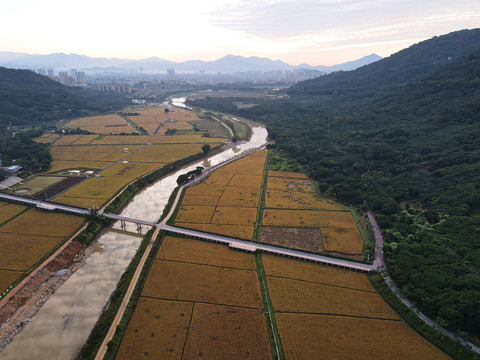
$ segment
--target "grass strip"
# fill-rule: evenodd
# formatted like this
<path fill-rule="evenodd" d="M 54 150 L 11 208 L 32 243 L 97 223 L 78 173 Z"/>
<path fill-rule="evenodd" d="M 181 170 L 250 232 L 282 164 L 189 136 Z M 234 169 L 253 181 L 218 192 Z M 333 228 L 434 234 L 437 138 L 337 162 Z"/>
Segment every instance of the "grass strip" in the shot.
<path fill-rule="evenodd" d="M 267 323 L 267 327 L 268 333 L 270 340 L 270 344 L 271 348 L 272 358 L 281 360 L 285 359 L 283 349 L 278 331 L 275 320 L 274 311 L 269 294 L 265 272 L 262 261 L 261 254 L 255 253 L 255 258 L 260 287 L 264 309 L 265 318 Z"/>
<path fill-rule="evenodd" d="M 390 289 L 379 272 L 372 272 L 368 274 L 369 280 L 388 305 L 416 332 L 445 353 L 454 359 L 463 360 L 480 359 L 480 355 L 474 352 L 425 323 L 394 294 Z"/>
<path fill-rule="evenodd" d="M 111 295 L 108 302 L 108 306 L 104 310 L 97 321 L 88 338 L 87 341 L 76 357 L 77 360 L 89 359 L 93 359 L 98 351 L 120 307 L 123 299 L 142 256 L 146 249 L 153 233 L 156 230 L 153 228 L 148 231 L 127 268 L 121 277 L 116 288 Z M 143 285 L 143 281 L 146 276 L 144 273 L 145 266 L 139 278 L 139 282 Z M 130 307 L 131 301 L 130 301 L 125 311 L 126 314 L 130 310 L 130 316 L 133 311 L 134 310 Z M 121 323 L 117 326 L 120 327 Z"/>
<path fill-rule="evenodd" d="M 167 220 L 166 224 L 169 225 L 173 225 L 175 224 L 175 220 L 181 207 L 186 190 L 186 188 L 183 188 L 179 198 L 179 200 L 175 209 L 171 217 Z M 165 215 L 166 216 L 168 213 Z"/>
<path fill-rule="evenodd" d="M 259 237 L 261 230 L 261 226 L 263 217 L 263 213 L 265 202 L 266 191 L 267 187 L 268 175 L 268 162 L 269 152 L 267 152 L 267 157 L 264 165 L 262 182 L 260 192 L 259 200 L 257 208 L 257 213 L 256 220 L 253 237 L 252 241 L 260 242 Z"/>

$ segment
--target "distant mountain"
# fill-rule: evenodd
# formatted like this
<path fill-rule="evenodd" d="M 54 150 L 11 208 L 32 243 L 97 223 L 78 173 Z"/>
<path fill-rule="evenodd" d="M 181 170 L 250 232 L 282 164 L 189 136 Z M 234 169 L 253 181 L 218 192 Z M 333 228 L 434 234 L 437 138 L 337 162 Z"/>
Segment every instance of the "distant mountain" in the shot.
<path fill-rule="evenodd" d="M 103 69 L 111 71 L 123 71 L 138 72 L 141 68 L 144 73 L 165 73 L 168 68 L 173 68 L 178 72 L 189 72 L 198 71 L 230 73 L 238 72 L 257 71 L 261 72 L 279 70 L 285 71 L 299 69 L 316 70 L 328 73 L 333 71 L 344 70 L 351 70 L 382 58 L 374 54 L 357 60 L 333 66 L 312 66 L 305 64 L 298 66 L 290 65 L 280 60 L 273 60 L 266 58 L 229 55 L 214 61 L 191 60 L 182 62 L 175 62 L 155 57 L 139 60 L 112 58 L 92 58 L 84 55 L 57 53 L 46 55 L 35 55 L 7 52 L 0 52 L 0 65 L 10 68 L 32 69 L 37 68 L 52 68 L 60 70 L 76 69 L 90 71 L 102 71 Z"/>
<path fill-rule="evenodd" d="M 405 83 L 425 75 L 475 50 L 480 48 L 480 29 L 464 30 L 437 37 L 421 42 L 381 60 L 375 62 L 359 68 L 354 71 L 346 72 L 340 71 L 311 80 L 304 81 L 290 88 L 289 94 L 307 94 L 316 95 L 330 93 L 335 90 L 343 89 L 366 88 Z"/>
<path fill-rule="evenodd" d="M 316 66 L 311 66 L 307 64 L 302 64 L 297 67 L 299 68 L 303 68 L 307 69 L 323 71 L 324 72 L 329 73 L 337 71 L 350 71 L 377 61 L 382 59 L 382 57 L 373 53 L 369 55 L 356 60 L 344 63 L 331 66 L 326 66 L 322 65 Z"/>

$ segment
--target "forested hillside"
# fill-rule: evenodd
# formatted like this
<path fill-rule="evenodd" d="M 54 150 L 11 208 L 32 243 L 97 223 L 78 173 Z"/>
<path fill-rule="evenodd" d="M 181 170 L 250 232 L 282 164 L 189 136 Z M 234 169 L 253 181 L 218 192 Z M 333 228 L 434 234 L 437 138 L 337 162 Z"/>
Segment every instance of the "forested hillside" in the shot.
<path fill-rule="evenodd" d="M 51 159 L 47 144 L 36 143 L 31 139 L 42 134 L 42 129 L 21 131 L 13 128 L 18 127 L 27 129 L 45 125 L 59 120 L 109 112 L 120 109 L 129 103 L 125 97 L 113 94 L 106 94 L 79 88 L 69 88 L 44 76 L 39 75 L 27 70 L 16 70 L 0 67 L 0 152 L 4 165 L 10 165 L 12 160 L 16 160 L 15 164 L 21 166 L 26 174 L 47 170 L 50 165 Z"/>
<path fill-rule="evenodd" d="M 17 126 L 26 126 L 62 119 L 69 119 L 94 114 L 108 112 L 123 107 L 129 102 L 122 96 L 92 91 L 85 89 L 67 87 L 46 77 L 27 70 L 17 70 L 0 67 L 0 113 L 0 128 L 10 125 Z"/>
<path fill-rule="evenodd" d="M 478 337 L 480 331 L 480 29 L 469 31 L 461 31 L 429 40 L 355 71 L 333 74 L 299 84 L 288 90 L 289 99 L 259 101 L 254 108 L 238 110 L 234 104 L 240 99 L 213 99 L 197 100 L 189 105 L 235 113 L 267 124 L 271 137 L 275 139 L 278 147 L 304 167 L 310 176 L 319 182 L 322 191 L 348 204 L 362 205 L 365 200 L 373 210 L 387 240 L 384 249 L 388 271 L 402 290 L 422 311 L 435 318 L 442 325 L 456 331 L 467 332 Z"/>

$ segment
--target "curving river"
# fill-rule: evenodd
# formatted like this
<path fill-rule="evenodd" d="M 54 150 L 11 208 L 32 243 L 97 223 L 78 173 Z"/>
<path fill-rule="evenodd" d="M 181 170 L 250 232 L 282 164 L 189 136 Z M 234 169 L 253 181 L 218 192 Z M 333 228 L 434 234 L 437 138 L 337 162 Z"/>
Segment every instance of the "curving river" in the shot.
<path fill-rule="evenodd" d="M 97 249 L 87 260 L 84 266 L 76 272 L 58 289 L 25 327 L 0 354 L 0 360 L 27 359 L 59 359 L 63 360 L 73 358 L 85 342 L 113 290 L 139 246 L 141 238 L 109 231 L 98 239 Z M 266 143 L 267 133 L 266 129 L 261 127 L 253 127 L 251 139 L 247 142 L 225 151 L 206 160 L 184 168 L 150 186 L 137 195 L 122 212 L 123 216 L 155 221 L 160 217 L 171 193 L 177 185 L 176 180 L 179 175 L 200 166 L 206 167 L 215 165 L 245 150 L 258 147 Z M 127 231 L 136 232 L 136 226 L 127 223 Z M 114 228 L 120 228 L 119 224 L 115 224 Z"/>

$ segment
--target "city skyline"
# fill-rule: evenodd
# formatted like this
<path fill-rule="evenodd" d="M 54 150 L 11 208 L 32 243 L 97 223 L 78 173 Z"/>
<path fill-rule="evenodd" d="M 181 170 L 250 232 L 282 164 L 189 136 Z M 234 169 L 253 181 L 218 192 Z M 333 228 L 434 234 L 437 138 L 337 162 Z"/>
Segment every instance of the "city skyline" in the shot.
<path fill-rule="evenodd" d="M 172 61 L 199 60 L 210 61 L 218 59 L 228 54 L 264 57 L 274 60 L 278 59 L 295 66 L 305 62 L 311 65 L 333 65 L 357 59 L 373 53 L 386 57 L 415 43 L 454 31 L 477 27 L 480 22 L 480 4 L 475 0 L 461 0 L 454 3 L 442 0 L 426 0 L 420 1 L 400 0 L 273 0 L 267 1 L 209 0 L 205 2 L 186 1 L 161 4 L 150 0 L 139 0 L 135 3 L 109 0 L 98 2 L 87 0 L 82 2 L 53 0 L 46 6 L 35 0 L 8 0 L 0 6 L 4 19 L 0 25 L 0 51 L 22 52 L 31 54 L 74 53 L 95 57 L 141 59 L 152 57 L 158 57 Z"/>

